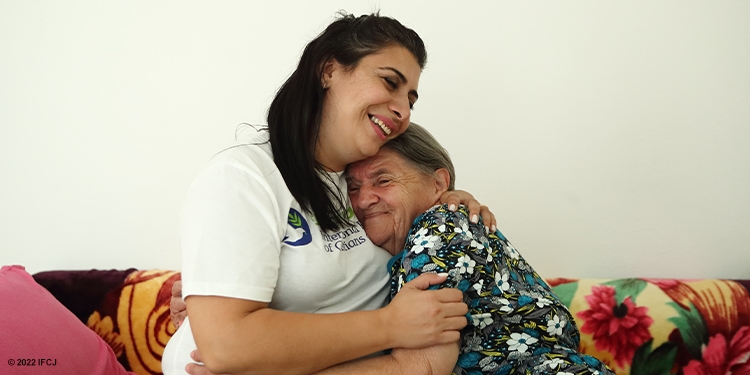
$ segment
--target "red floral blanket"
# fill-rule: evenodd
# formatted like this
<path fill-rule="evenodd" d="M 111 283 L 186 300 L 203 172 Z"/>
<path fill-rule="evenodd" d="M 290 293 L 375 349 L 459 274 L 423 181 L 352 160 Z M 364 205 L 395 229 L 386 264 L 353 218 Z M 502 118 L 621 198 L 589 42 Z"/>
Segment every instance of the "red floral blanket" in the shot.
<path fill-rule="evenodd" d="M 750 374 L 750 282 L 710 279 L 701 280 L 643 279 L 598 280 L 590 279 L 570 280 L 554 279 L 549 281 L 555 291 L 569 308 L 575 317 L 582 335 L 581 351 L 602 359 L 619 374 L 683 374 L 687 375 L 700 374 L 720 375 L 731 374 Z"/>
<path fill-rule="evenodd" d="M 547 279 L 553 289 L 573 313 L 581 333 L 581 350 L 603 360 L 620 375 L 697 374 L 715 375 L 750 374 L 750 280 L 738 281 L 711 279 L 698 280 L 644 279 Z M 141 271 L 131 269 L 123 271 L 58 271 L 38 273 L 33 277 L 111 346 L 125 368 L 138 374 L 161 374 L 161 358 L 165 345 L 175 330 L 169 318 L 169 304 L 172 284 L 181 277 L 178 272 L 157 270 Z"/>

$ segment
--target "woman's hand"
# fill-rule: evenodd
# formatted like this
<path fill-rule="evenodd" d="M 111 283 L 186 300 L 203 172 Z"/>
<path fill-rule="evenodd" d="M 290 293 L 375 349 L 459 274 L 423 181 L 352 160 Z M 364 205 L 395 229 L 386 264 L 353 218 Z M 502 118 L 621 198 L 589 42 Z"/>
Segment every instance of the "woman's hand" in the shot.
<path fill-rule="evenodd" d="M 191 359 L 199 363 L 190 363 L 186 365 L 185 370 L 188 374 L 193 375 L 216 375 L 212 373 L 201 364 L 202 359 L 198 350 L 193 350 L 190 354 Z"/>
<path fill-rule="evenodd" d="M 170 302 L 170 317 L 175 328 L 179 328 L 182 323 L 187 315 L 186 305 L 182 298 L 181 280 L 176 280 L 172 286 L 172 296 Z"/>
<path fill-rule="evenodd" d="M 371 313 L 379 313 L 380 318 L 387 330 L 388 342 L 392 344 L 385 347 L 419 348 L 442 344 L 457 342 L 460 338 L 459 330 L 466 326 L 467 322 L 465 315 L 468 311 L 468 307 L 462 302 L 463 294 L 457 289 L 425 290 L 431 286 L 445 282 L 446 274 L 439 275 L 430 273 L 421 275 L 415 279 L 405 284 L 391 303 L 387 306 Z M 172 288 L 173 296 L 171 302 L 171 313 L 173 321 L 178 325 L 183 321 L 187 313 L 181 295 L 181 283 L 176 283 Z M 202 356 L 197 350 L 191 353 L 192 359 L 198 363 L 189 363 L 185 369 L 190 375 L 209 375 L 213 374 L 202 364 Z"/>
<path fill-rule="evenodd" d="M 488 207 L 480 204 L 470 193 L 460 190 L 452 190 L 444 193 L 440 198 L 440 203 L 448 204 L 449 210 L 453 211 L 457 210 L 458 204 L 463 204 L 469 209 L 470 217 L 470 221 L 474 223 L 478 223 L 478 215 L 481 215 L 487 233 L 496 231 L 496 222 L 494 214 L 490 211 Z"/>
<path fill-rule="evenodd" d="M 435 345 L 456 342 L 460 337 L 459 330 L 465 327 L 467 323 L 465 315 L 468 311 L 467 305 L 463 303 L 463 294 L 459 289 L 450 288 L 435 290 L 425 290 L 431 285 L 439 284 L 445 281 L 447 274 L 439 274 L 426 273 L 405 284 L 390 304 L 380 310 L 385 323 L 391 330 L 390 335 L 392 347 L 409 348 L 420 348 Z"/>

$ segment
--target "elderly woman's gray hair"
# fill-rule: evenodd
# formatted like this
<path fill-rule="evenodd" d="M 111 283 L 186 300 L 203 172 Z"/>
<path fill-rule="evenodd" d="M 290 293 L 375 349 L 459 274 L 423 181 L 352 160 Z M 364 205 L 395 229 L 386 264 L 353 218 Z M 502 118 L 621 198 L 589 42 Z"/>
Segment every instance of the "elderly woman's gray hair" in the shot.
<path fill-rule="evenodd" d="M 426 129 L 419 125 L 412 122 L 405 132 L 399 136 L 385 143 L 382 148 L 390 149 L 397 152 L 414 167 L 426 175 L 433 176 L 436 170 L 443 168 L 448 170 L 450 177 L 450 182 L 448 190 L 454 190 L 455 186 L 455 169 L 448 153 L 442 146 Z"/>

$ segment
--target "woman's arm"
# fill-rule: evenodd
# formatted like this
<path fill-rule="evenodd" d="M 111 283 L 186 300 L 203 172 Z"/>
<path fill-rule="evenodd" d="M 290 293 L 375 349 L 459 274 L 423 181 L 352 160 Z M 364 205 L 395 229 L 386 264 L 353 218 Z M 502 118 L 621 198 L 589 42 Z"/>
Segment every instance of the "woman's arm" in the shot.
<path fill-rule="evenodd" d="M 355 360 L 331 367 L 316 373 L 313 375 L 401 375 L 405 374 L 414 375 L 449 375 L 456 365 L 460 347 L 458 342 L 454 343 L 442 344 L 420 349 L 407 349 L 397 348 L 387 355 Z M 189 375 L 215 375 L 202 366 L 195 364 L 189 364 L 186 369 Z M 199 362 L 203 360 L 198 352 L 194 352 L 193 359 Z"/>
<path fill-rule="evenodd" d="M 207 369 L 213 373 L 252 374 L 308 374 L 373 353 L 394 347 L 414 348 L 456 342 L 459 338 L 459 330 L 465 326 L 467 307 L 462 302 L 462 293 L 455 289 L 425 291 L 429 286 L 442 282 L 446 277 L 432 274 L 416 279 L 404 286 L 398 296 L 387 306 L 378 310 L 333 314 L 306 314 L 281 311 L 268 308 L 266 303 L 231 298 L 210 296 L 188 296 L 186 301 L 195 340 Z"/>
<path fill-rule="evenodd" d="M 459 353 L 459 342 L 443 344 L 420 349 L 405 349 L 399 348 L 395 349 L 388 355 L 352 361 L 329 368 L 315 374 L 316 375 L 399 375 L 407 374 L 412 375 L 449 375 L 455 367 Z"/>

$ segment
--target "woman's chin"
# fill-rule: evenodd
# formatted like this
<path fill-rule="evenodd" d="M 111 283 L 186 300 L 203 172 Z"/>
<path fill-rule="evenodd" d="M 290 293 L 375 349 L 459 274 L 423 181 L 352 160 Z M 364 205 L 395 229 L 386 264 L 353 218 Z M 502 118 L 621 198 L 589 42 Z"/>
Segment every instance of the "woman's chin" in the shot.
<path fill-rule="evenodd" d="M 377 144 L 372 147 L 373 148 L 368 148 L 364 150 L 361 151 L 364 156 L 363 160 L 364 159 L 375 156 L 378 152 L 379 151 L 382 144 Z"/>

